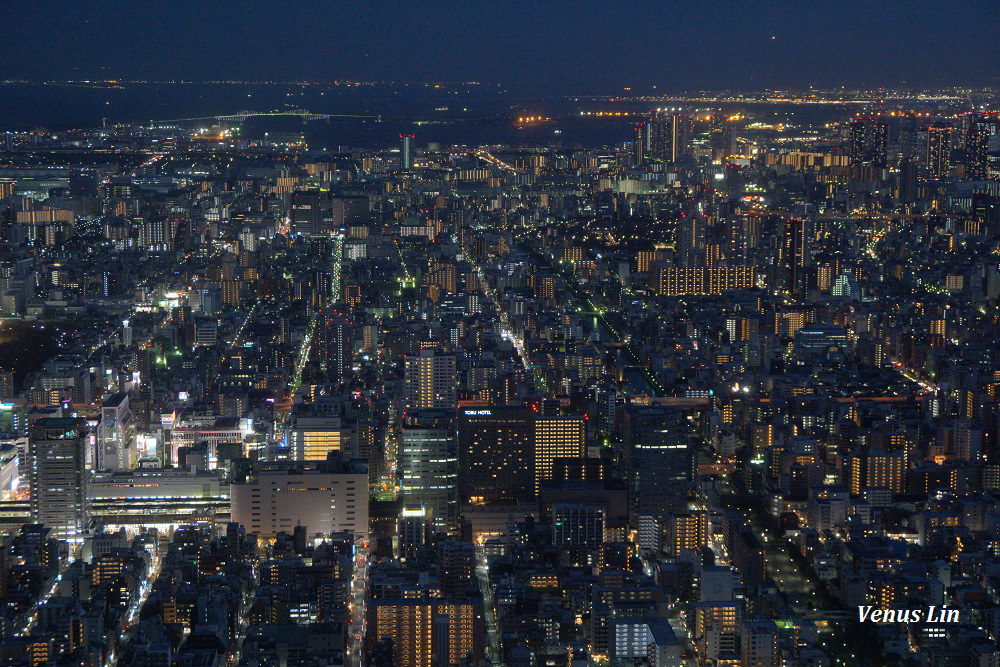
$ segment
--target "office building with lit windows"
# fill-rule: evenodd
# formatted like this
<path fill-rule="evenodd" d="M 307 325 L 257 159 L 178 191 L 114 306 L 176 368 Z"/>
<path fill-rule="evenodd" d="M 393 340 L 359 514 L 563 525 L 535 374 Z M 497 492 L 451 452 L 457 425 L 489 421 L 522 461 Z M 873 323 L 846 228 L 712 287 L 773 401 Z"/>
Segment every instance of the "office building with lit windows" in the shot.
<path fill-rule="evenodd" d="M 80 531 L 87 529 L 89 521 L 89 508 L 87 491 L 86 448 L 86 429 L 82 419 L 55 417 L 38 419 L 30 428 L 28 447 L 29 465 L 30 511 L 31 521 L 51 528 L 60 539 L 74 539 Z"/>
<path fill-rule="evenodd" d="M 624 413 L 624 448 L 622 460 L 632 499 L 632 510 L 638 516 L 647 515 L 659 517 L 669 512 L 684 512 L 693 482 L 694 455 L 689 424 L 680 410 L 668 407 L 629 405 Z"/>
<path fill-rule="evenodd" d="M 417 354 L 404 356 L 404 410 L 429 408 L 455 408 L 457 403 L 456 382 L 457 384 L 456 356 L 432 349 L 423 349 Z"/>
<path fill-rule="evenodd" d="M 876 115 L 856 117 L 850 124 L 850 139 L 849 156 L 851 165 L 855 167 L 870 166 L 876 169 L 885 169 L 888 165 L 888 153 L 887 149 L 888 129 L 885 119 Z"/>
<path fill-rule="evenodd" d="M 438 409 L 408 410 L 402 417 L 402 432 L 399 461 L 401 476 L 401 491 L 404 509 L 421 510 L 436 532 L 455 532 L 458 527 L 458 446 L 455 429 L 454 411 Z"/>
<path fill-rule="evenodd" d="M 966 175 L 969 180 L 977 181 L 990 179 L 989 158 L 990 147 L 998 130 L 998 122 L 983 115 L 975 115 L 970 118 L 966 135 L 965 149 L 967 156 Z"/>
<path fill-rule="evenodd" d="M 556 460 L 562 458 L 581 458 L 586 456 L 586 427 L 584 418 L 576 416 L 536 416 L 534 420 L 534 484 L 535 494 L 540 493 L 542 481 L 552 478 Z"/>
<path fill-rule="evenodd" d="M 688 114 L 666 111 L 659 111 L 654 113 L 644 122 L 636 126 L 633 147 L 635 165 L 641 165 L 651 161 L 659 161 L 669 163 L 676 163 L 691 153 L 691 146 L 694 133 L 693 119 Z"/>
<path fill-rule="evenodd" d="M 461 502 L 476 504 L 510 501 L 526 501 L 534 499 L 534 411 L 522 406 L 463 407 L 458 413 L 459 459 L 460 468 L 459 487 Z"/>
<path fill-rule="evenodd" d="M 339 400 L 322 399 L 313 403 L 302 403 L 294 406 L 288 423 L 287 442 L 294 460 L 303 461 L 325 461 L 330 452 L 344 452 L 349 456 L 353 455 L 356 445 L 356 429 L 343 425 L 342 415 L 343 409 Z"/>

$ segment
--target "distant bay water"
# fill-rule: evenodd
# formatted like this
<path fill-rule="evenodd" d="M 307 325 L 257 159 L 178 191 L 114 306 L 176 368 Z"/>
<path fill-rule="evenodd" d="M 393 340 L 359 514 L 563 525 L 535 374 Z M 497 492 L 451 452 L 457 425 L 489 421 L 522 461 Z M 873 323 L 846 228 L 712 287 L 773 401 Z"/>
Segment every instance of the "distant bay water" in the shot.
<path fill-rule="evenodd" d="M 478 145 L 499 144 L 534 146 L 555 144 L 588 148 L 617 145 L 631 140 L 638 116 L 598 117 L 585 114 L 596 111 L 642 113 L 656 103 L 585 98 L 526 99 L 489 86 L 454 85 L 437 87 L 421 84 L 377 84 L 371 85 L 207 83 L 42 83 L 0 82 L 0 130 L 92 128 L 115 123 L 141 123 L 233 114 L 243 110 L 263 111 L 301 109 L 335 116 L 327 120 L 306 122 L 290 117 L 257 117 L 245 125 L 251 136 L 265 132 L 304 132 L 312 148 L 332 150 L 355 147 L 383 147 L 397 144 L 399 133 L 413 134 L 418 146 L 429 143 Z M 725 103 L 717 106 L 743 112 L 749 107 L 763 118 L 796 116 L 803 122 L 815 121 L 834 110 L 772 105 Z M 519 126 L 513 121 L 521 115 L 539 115 L 552 120 L 529 126 Z"/>

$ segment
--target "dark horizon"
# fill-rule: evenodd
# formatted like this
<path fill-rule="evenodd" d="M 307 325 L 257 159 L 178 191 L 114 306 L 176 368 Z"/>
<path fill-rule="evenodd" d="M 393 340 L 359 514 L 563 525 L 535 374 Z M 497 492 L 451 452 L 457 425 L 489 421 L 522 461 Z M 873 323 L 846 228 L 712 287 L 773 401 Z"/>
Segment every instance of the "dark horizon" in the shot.
<path fill-rule="evenodd" d="M 776 3 L 644 2 L 612 7 L 592 0 L 532 6 L 503 2 L 482 6 L 449 1 L 430 6 L 388 2 L 318 8 L 301 6 L 248 9 L 228 0 L 207 6 L 195 2 L 151 3 L 141 8 L 119 1 L 103 3 L 98 9 L 63 0 L 14 4 L 6 8 L 7 39 L 2 49 L 8 79 L 29 81 L 94 79 L 216 81 L 330 82 L 338 80 L 420 84 L 475 81 L 522 94 L 668 94 L 707 90 L 753 91 L 789 88 L 930 88 L 995 84 L 1000 68 L 1000 24 L 994 2 L 975 0 L 941 10 L 940 4 L 923 0 L 897 5 L 863 0 L 853 3 L 804 2 L 791 6 Z"/>

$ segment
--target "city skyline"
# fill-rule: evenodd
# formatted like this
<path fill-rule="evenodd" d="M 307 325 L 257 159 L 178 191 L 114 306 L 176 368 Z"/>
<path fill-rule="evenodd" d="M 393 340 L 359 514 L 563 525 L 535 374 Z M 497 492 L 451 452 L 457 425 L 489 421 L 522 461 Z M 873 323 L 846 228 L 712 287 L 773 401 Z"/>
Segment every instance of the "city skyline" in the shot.
<path fill-rule="evenodd" d="M 1000 665 L 1000 89 L 995 78 L 1000 35 L 991 3 L 649 2 L 366 4 L 109 3 L 25 2 L 3 9 L 0 127 L 0 663 L 9 667 L 993 667 Z"/>

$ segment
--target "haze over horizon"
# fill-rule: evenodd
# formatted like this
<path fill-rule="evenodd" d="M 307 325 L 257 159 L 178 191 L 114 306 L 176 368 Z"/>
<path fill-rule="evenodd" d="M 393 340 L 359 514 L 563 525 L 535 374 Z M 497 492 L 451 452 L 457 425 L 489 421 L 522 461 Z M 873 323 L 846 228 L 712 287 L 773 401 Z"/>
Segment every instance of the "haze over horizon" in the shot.
<path fill-rule="evenodd" d="M 944 8 L 935 2 L 882 3 L 869 0 L 833 4 L 810 1 L 798 3 L 640 2 L 616 5 L 588 0 L 540 3 L 417 3 L 381 2 L 323 7 L 268 4 L 253 9 L 229 0 L 207 4 L 189 1 L 145 3 L 142 7 L 114 0 L 96 7 L 62 0 L 8 3 L 3 13 L 7 29 L 0 55 L 8 78 L 33 80 L 94 78 L 216 80 L 247 80 L 476 81 L 527 94 L 614 94 L 631 87 L 631 94 L 669 93 L 696 90 L 754 90 L 789 87 L 978 86 L 996 82 L 1000 61 L 1000 15 L 994 2 L 975 0 Z"/>

